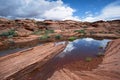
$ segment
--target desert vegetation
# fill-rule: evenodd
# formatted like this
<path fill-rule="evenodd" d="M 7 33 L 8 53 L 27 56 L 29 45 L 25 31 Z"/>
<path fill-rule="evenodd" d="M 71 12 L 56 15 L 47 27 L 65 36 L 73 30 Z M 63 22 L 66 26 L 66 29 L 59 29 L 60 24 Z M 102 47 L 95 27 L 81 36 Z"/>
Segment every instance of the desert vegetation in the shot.
<path fill-rule="evenodd" d="M 76 30 L 73 32 L 79 32 L 77 33 L 81 34 L 85 35 L 86 33 L 84 29 L 82 30 Z"/>
<path fill-rule="evenodd" d="M 46 34 L 44 35 L 43 35 L 38 39 L 43 40 L 47 40 L 51 37 L 50 36 Z"/>
<path fill-rule="evenodd" d="M 74 36 L 68 38 L 69 41 L 73 41 L 78 38 L 76 37 L 72 37 Z"/>
<path fill-rule="evenodd" d="M 93 60 L 92 59 L 91 57 L 87 57 L 86 56 L 85 61 L 89 62 Z"/>
<path fill-rule="evenodd" d="M 0 36 L 1 37 L 5 37 L 10 38 L 18 36 L 15 30 L 14 29 L 10 29 L 12 30 L 9 30 L 6 32 L 1 33 Z"/>
<path fill-rule="evenodd" d="M 62 36 L 58 34 L 59 35 L 55 35 L 55 39 L 61 39 L 62 37 Z"/>
<path fill-rule="evenodd" d="M 41 78 L 41 80 L 45 80 L 49 79 L 46 77 L 53 78 L 53 79 L 58 77 L 55 76 L 59 76 L 62 79 L 61 75 L 57 75 L 57 73 L 60 74 L 65 74 L 62 76 L 66 76 L 66 74 L 70 76 L 69 73 L 75 74 L 78 79 L 80 75 L 76 73 L 77 71 L 81 74 L 80 70 L 81 71 L 86 71 L 92 74 L 96 76 L 97 72 L 101 73 L 101 72 L 104 73 L 99 69 L 102 69 L 107 73 L 106 69 L 103 68 L 109 68 L 109 66 L 103 64 L 107 63 L 111 65 L 114 67 L 112 71 L 116 71 L 114 70 L 117 67 L 112 63 L 107 60 L 111 60 L 115 61 L 110 57 L 114 57 L 119 56 L 119 41 L 120 36 L 119 31 L 119 25 L 120 21 L 112 21 L 92 22 L 93 23 L 87 22 L 79 22 L 70 20 L 66 21 L 54 21 L 50 20 L 42 21 L 37 21 L 28 19 L 22 20 L 4 20 L 4 21 L 0 19 L 0 49 L 1 53 L 10 53 L 6 55 L 1 57 L 2 61 L 1 60 L 1 65 L 7 64 L 6 65 L 7 65 L 7 66 L 0 68 L 1 73 L 3 73 L 2 76 L 0 74 L 0 79 L 3 79 L 3 76 L 9 75 L 8 70 L 12 70 L 10 73 L 17 71 L 15 74 L 9 76 L 8 79 L 9 80 L 12 78 L 18 79 L 18 77 L 21 79 L 26 78 L 26 80 L 30 78 L 34 80 L 34 78 L 38 79 Z M 13 50 L 17 50 L 19 47 L 20 51 L 16 52 L 12 51 Z M 15 63 L 8 65 L 11 61 L 14 61 Z M 107 44 L 107 40 L 111 40 L 112 41 L 108 44 Z M 94 69 L 99 71 L 96 72 L 92 72 L 92 71 Z M 120 77 L 116 73 L 111 73 L 117 76 L 118 77 Z M 102 46 L 100 46 L 105 43 L 108 45 Z M 26 70 L 22 70 L 21 66 L 18 65 L 22 65 L 22 67 Z M 119 59 L 115 58 L 118 62 L 119 62 Z M 23 48 L 28 48 L 22 51 Z M 85 76 L 88 73 L 84 72 Z M 101 65 L 105 67 L 97 66 Z M 3 74 L 5 70 L 6 74 Z M 19 61 L 19 63 L 18 63 L 15 61 Z M 107 78 L 109 77 L 105 74 Z M 4 58 L 4 57 L 8 57 L 9 58 Z M 9 52 L 13 52 L 12 54 Z M 115 52 L 115 56 L 113 55 Z M 38 74 L 42 74 L 42 76 L 40 75 Z M 90 53 L 91 55 L 87 54 Z M 14 64 L 16 65 L 13 67 Z M 28 71 L 28 74 L 27 73 L 26 71 Z M 103 77 L 102 80 L 104 80 Z M 39 61 L 39 66 L 38 64 Z M 118 64 L 117 62 L 116 65 Z M 20 75 L 15 75 L 18 74 Z"/>

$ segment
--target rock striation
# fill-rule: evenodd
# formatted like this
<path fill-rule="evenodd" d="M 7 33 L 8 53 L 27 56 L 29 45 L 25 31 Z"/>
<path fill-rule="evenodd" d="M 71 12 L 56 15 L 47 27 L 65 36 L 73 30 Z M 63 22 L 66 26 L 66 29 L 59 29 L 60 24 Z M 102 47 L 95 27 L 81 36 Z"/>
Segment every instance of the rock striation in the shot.
<path fill-rule="evenodd" d="M 60 44 L 56 46 L 55 47 L 54 43 L 47 43 L 40 46 L 38 46 L 31 48 L 30 48 L 26 50 L 22 51 L 12 54 L 2 57 L 0 57 L 0 80 L 5 80 L 10 76 L 14 74 L 19 73 L 19 75 L 15 75 L 20 77 L 23 76 L 25 74 L 29 73 L 35 69 L 42 66 L 43 65 L 52 58 L 63 50 L 64 50 L 64 49 L 66 45 L 67 44 Z"/>

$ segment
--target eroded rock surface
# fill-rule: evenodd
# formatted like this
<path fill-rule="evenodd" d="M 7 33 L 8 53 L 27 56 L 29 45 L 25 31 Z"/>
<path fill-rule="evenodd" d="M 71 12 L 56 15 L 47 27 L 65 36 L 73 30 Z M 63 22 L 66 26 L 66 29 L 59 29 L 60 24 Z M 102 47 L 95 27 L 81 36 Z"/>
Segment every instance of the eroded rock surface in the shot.
<path fill-rule="evenodd" d="M 93 70 L 85 69 L 76 69 L 78 68 L 76 67 L 80 68 L 80 64 L 79 67 L 76 65 L 80 63 L 81 62 L 71 63 L 70 65 L 62 66 L 62 67 L 58 69 L 55 68 L 61 65 L 60 64 L 56 62 L 59 65 L 52 67 L 48 66 L 50 65 L 47 63 L 52 61 L 50 59 L 64 49 L 65 45 L 60 45 L 56 47 L 52 43 L 50 44 L 43 45 L 42 47 L 40 46 L 33 48 L 30 49 L 26 51 L 20 52 L 3 57 L 0 57 L 0 79 L 2 80 L 6 79 L 7 80 L 120 80 L 120 39 L 117 38 L 120 38 L 120 20 L 106 21 L 99 21 L 91 23 L 87 22 L 80 22 L 68 20 L 64 21 L 54 21 L 50 20 L 40 21 L 31 20 L 27 19 L 23 20 L 10 20 L 2 18 L 0 18 L 0 34 L 7 32 L 12 29 L 13 31 L 14 29 L 17 34 L 17 36 L 11 38 L 11 36 L 4 36 L 0 37 L 0 50 L 3 50 L 8 48 L 11 47 L 11 43 L 13 47 L 18 46 L 18 47 L 22 46 L 26 46 L 38 44 L 40 41 L 40 37 L 44 35 L 44 32 L 39 35 L 32 34 L 38 30 L 46 31 L 44 30 L 54 30 L 55 32 L 49 35 L 47 35 L 51 37 L 45 41 L 55 41 L 55 35 L 60 35 L 63 37 L 59 40 L 68 40 L 69 37 L 73 36 L 82 37 L 103 38 L 109 38 L 114 39 L 112 38 L 118 39 L 109 43 L 107 49 L 106 47 L 106 52 L 104 57 L 102 61 L 97 67 L 95 66 Z M 85 34 L 83 36 L 83 33 L 75 32 L 75 30 L 84 30 Z"/>
<path fill-rule="evenodd" d="M 91 71 L 87 71 L 83 70 L 79 71 L 80 70 L 76 71 L 75 71 L 65 68 L 59 70 L 54 72 L 54 74 L 49 78 L 47 79 L 50 80 L 62 80 L 60 79 L 65 80 L 120 80 L 120 39 L 116 39 L 118 40 L 115 40 L 109 43 L 107 48 L 106 49 L 105 58 L 104 56 L 102 63 L 97 67 L 99 68 L 94 69 Z"/>
<path fill-rule="evenodd" d="M 10 20 L 2 18 L 0 18 L 0 50 L 4 50 L 12 47 L 9 45 L 12 43 L 16 43 L 14 44 L 19 46 L 12 46 L 16 48 L 17 47 L 26 46 L 28 46 L 23 44 L 24 43 L 27 43 L 28 45 L 32 45 L 28 43 L 30 43 L 31 40 L 31 43 L 34 41 L 34 43 L 42 42 L 44 41 L 48 42 L 49 41 L 54 42 L 52 41 L 57 41 L 58 39 L 54 38 L 58 35 L 62 36 L 61 37 L 59 40 L 68 40 L 68 38 L 72 36 L 79 37 L 86 37 L 99 38 L 116 39 L 120 38 L 120 20 L 106 21 L 100 21 L 89 23 L 91 22 L 82 22 L 69 20 L 61 21 L 51 21 L 53 20 L 38 21 L 27 19 L 14 20 Z M 53 30 L 53 33 L 48 33 L 47 34 L 48 30 Z M 47 38 L 46 40 L 40 40 L 40 37 Z M 21 39 L 25 39 L 22 41 L 23 43 L 19 43 L 22 45 L 18 45 L 20 40 L 23 40 Z M 35 37 L 37 38 L 33 37 L 34 40 L 32 40 L 31 39 L 30 36 L 37 36 Z M 78 32 L 75 31 L 79 30 L 78 31 Z M 11 31 L 12 30 L 14 31 Z M 10 39 L 12 40 L 9 40 Z"/>
<path fill-rule="evenodd" d="M 64 63 L 64 62 L 59 63 L 57 62 L 56 58 L 54 59 L 52 61 L 50 60 L 44 65 L 42 67 L 39 67 L 30 72 L 30 73 L 27 73 L 25 75 L 22 75 L 20 73 L 17 73 L 17 74 L 13 75 L 11 77 L 8 78 L 8 80 L 13 79 L 13 80 L 120 80 L 120 76 L 119 75 L 120 75 L 120 39 L 114 40 L 109 43 L 106 49 L 105 55 L 101 63 L 98 65 L 98 67 L 94 67 L 94 63 L 90 62 L 90 64 L 89 64 L 89 62 L 83 63 L 82 62 L 76 62 L 76 64 L 75 63 L 73 64 L 72 63 L 65 66 L 60 67 L 61 66 L 61 63 Z M 82 66 L 84 66 L 84 68 L 87 68 L 88 65 L 88 68 L 89 68 L 89 65 L 93 65 L 94 68 L 89 70 L 89 69 L 83 69 Z M 56 62 L 54 62 L 55 64 L 52 64 L 52 61 L 56 61 Z M 97 59 L 94 61 L 93 62 L 96 62 L 96 60 L 99 60 L 99 59 Z M 83 64 L 83 65 L 78 65 L 78 64 Z M 82 68 L 82 69 L 79 69 L 79 68 Z M 102 59 L 100 58 L 100 60 Z M 55 65 L 57 63 L 57 65 Z M 54 65 L 53 67 L 52 65 Z M 81 66 L 81 67 L 80 66 Z M 59 67 L 60 67 L 60 68 Z M 24 71 L 23 72 L 24 72 Z"/>
<path fill-rule="evenodd" d="M 56 30 L 61 30 L 61 32 L 70 32 L 68 31 L 74 32 L 74 30 L 81 29 L 85 29 L 87 33 L 93 32 L 94 33 L 110 34 L 120 35 L 120 20 L 106 21 L 99 21 L 91 23 L 89 22 L 82 22 L 69 20 L 61 21 L 55 21 L 49 20 L 41 21 L 37 21 L 28 19 L 14 20 L 10 20 L 2 18 L 0 18 L 0 33 L 8 31 L 10 29 L 15 29 L 17 32 L 19 37 L 20 36 L 27 36 L 32 35 L 30 34 L 34 32 L 32 31 L 43 30 L 51 30 L 49 29 Z"/>
<path fill-rule="evenodd" d="M 10 76 L 18 72 L 21 74 L 17 75 L 15 75 L 20 77 L 23 76 L 25 74 L 30 72 L 36 68 L 41 66 L 45 64 L 46 62 L 59 53 L 65 48 L 65 44 L 62 44 L 55 46 L 54 43 L 48 43 L 46 44 L 42 44 L 44 45 L 34 47 L 27 50 L 22 51 L 12 54 L 2 57 L 0 57 L 0 80 L 4 80 L 5 78 L 5 80 Z"/>

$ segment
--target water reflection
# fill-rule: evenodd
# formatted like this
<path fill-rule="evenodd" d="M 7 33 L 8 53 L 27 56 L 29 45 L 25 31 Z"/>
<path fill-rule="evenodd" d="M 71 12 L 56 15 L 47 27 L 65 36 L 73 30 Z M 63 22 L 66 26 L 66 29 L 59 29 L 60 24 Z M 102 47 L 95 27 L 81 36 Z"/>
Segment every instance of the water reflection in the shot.
<path fill-rule="evenodd" d="M 21 48 L 7 49 L 7 50 L 0 51 L 0 57 L 4 56 L 18 52 L 24 50 L 28 49 L 33 47 L 42 45 L 42 43 L 39 43 L 39 44 L 32 46 L 25 47 Z"/>
<path fill-rule="evenodd" d="M 104 53 L 105 48 L 107 44 L 110 40 L 106 39 L 101 40 L 97 40 L 90 38 L 81 38 L 83 39 L 79 39 L 72 41 L 74 42 L 69 42 L 69 43 L 65 49 L 62 53 L 58 55 L 58 57 L 62 57 L 61 58 L 69 56 L 71 59 L 71 57 L 75 57 L 78 58 L 76 57 L 83 59 L 81 58 L 90 57 L 95 57 L 97 53 L 98 54 L 100 52 Z"/>

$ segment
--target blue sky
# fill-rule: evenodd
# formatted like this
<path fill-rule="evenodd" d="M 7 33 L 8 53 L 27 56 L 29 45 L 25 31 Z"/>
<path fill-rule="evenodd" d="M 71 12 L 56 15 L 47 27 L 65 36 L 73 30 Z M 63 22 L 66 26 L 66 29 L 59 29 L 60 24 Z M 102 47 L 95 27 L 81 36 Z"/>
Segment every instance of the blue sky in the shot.
<path fill-rule="evenodd" d="M 110 4 L 111 3 L 115 1 L 116 0 L 63 0 L 64 3 L 70 6 L 75 9 L 76 9 L 76 13 L 75 11 L 74 15 L 82 17 L 84 17 L 89 13 L 96 15 L 100 14 L 100 12 L 105 6 Z"/>
<path fill-rule="evenodd" d="M 87 21 L 91 22 L 101 20 L 111 20 L 120 19 L 120 0 L 0 0 L 0 17 L 3 17 L 13 19 L 21 19 L 26 18 L 40 20 L 44 20 L 48 19 L 55 20 L 72 20 L 83 21 Z"/>

